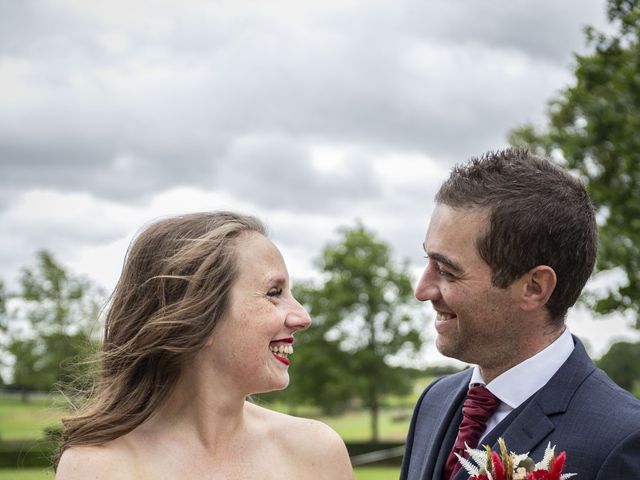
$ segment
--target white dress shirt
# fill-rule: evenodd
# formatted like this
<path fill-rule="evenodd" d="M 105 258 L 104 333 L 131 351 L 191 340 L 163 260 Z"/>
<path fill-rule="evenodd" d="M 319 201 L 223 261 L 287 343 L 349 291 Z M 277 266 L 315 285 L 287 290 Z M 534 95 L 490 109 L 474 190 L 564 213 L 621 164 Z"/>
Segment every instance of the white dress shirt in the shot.
<path fill-rule="evenodd" d="M 511 412 L 523 403 L 545 385 L 570 356 L 574 348 L 573 340 L 570 331 L 566 326 L 564 331 L 554 342 L 538 353 L 506 371 L 487 384 L 482 377 L 478 366 L 474 366 L 470 384 L 481 383 L 501 401 L 495 413 L 489 419 L 485 430 L 481 438 L 480 443 L 485 434 L 489 432 Z"/>

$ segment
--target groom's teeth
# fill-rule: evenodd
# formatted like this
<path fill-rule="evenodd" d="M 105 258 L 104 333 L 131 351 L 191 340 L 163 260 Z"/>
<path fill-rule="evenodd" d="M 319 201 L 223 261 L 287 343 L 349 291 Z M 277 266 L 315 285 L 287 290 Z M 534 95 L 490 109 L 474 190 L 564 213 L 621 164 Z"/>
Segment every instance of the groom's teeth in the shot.
<path fill-rule="evenodd" d="M 451 314 L 447 314 L 439 312 L 438 311 L 436 318 L 438 319 L 436 320 L 442 321 L 449 320 L 455 317 L 455 315 Z"/>

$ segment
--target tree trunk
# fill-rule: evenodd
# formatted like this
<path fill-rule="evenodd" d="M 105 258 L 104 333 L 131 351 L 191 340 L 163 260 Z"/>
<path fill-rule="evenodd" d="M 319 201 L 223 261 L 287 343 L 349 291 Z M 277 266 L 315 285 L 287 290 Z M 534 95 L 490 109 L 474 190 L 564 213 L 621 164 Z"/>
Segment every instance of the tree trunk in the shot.
<path fill-rule="evenodd" d="M 372 384 L 370 391 L 370 398 L 371 404 L 370 408 L 371 420 L 371 433 L 372 435 L 371 440 L 374 444 L 379 442 L 379 428 L 378 426 L 379 408 L 377 390 L 375 384 Z"/>

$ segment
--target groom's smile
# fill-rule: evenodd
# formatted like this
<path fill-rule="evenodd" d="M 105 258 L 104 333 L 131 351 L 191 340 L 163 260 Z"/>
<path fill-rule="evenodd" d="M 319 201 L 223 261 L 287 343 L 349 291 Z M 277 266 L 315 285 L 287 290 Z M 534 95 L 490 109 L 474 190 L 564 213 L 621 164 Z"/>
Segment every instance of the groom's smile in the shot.
<path fill-rule="evenodd" d="M 449 323 L 453 320 L 456 319 L 456 315 L 452 313 L 441 312 L 434 305 L 434 308 L 436 311 L 435 328 L 439 335 L 445 333 L 446 329 L 450 327 Z"/>

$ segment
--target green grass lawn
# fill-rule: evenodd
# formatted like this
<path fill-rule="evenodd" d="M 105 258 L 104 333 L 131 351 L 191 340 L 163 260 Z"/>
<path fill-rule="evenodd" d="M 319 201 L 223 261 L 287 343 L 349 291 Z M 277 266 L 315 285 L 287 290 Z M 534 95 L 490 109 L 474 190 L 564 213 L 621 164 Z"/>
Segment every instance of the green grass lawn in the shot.
<path fill-rule="evenodd" d="M 342 415 L 333 417 L 316 417 L 321 421 L 331 426 L 346 442 L 353 441 L 365 441 L 371 438 L 371 430 L 370 419 L 368 411 L 355 411 L 346 413 Z M 405 439 L 409 426 L 411 410 L 407 409 L 401 410 L 396 409 L 392 410 L 381 410 L 379 417 L 378 424 L 380 439 L 382 441 L 402 441 Z"/>
<path fill-rule="evenodd" d="M 45 427 L 59 425 L 60 419 L 66 412 L 61 403 L 61 399 L 33 399 L 26 403 L 21 403 L 18 398 L 0 398 L 0 438 L 5 440 L 12 439 L 33 439 L 42 438 Z M 342 415 L 325 417 L 314 415 L 308 415 L 315 417 L 334 428 L 342 437 L 346 441 L 365 441 L 370 438 L 371 432 L 369 415 L 367 411 L 353 411 Z M 381 410 L 379 420 L 380 439 L 384 441 L 403 441 L 407 431 L 411 409 L 407 408 L 403 409 L 394 408 Z M 265 405 L 265 407 L 279 409 L 277 405 Z"/>
<path fill-rule="evenodd" d="M 0 396 L 0 439 L 33 439 L 42 438 L 45 427 L 60 425 L 60 418 L 67 414 L 66 401 L 58 395 L 52 395 L 47 398 L 30 398 L 27 403 L 22 403 L 19 397 Z M 381 441 L 402 441 L 406 434 L 412 407 L 425 386 L 431 382 L 431 378 L 416 379 L 414 391 L 403 397 L 391 396 L 384 401 L 390 407 L 380 410 L 379 427 Z M 370 422 L 368 412 L 363 410 L 355 411 L 338 416 L 320 416 L 318 407 L 302 406 L 296 410 L 297 415 L 317 418 L 331 426 L 340 434 L 345 441 L 367 441 L 371 435 Z M 257 402 L 268 408 L 288 413 L 289 408 L 274 396 L 269 402 Z"/>
<path fill-rule="evenodd" d="M 31 469 L 0 469 L 0 480 L 52 480 L 54 477 L 52 470 L 29 468 Z"/>
<path fill-rule="evenodd" d="M 43 437 L 45 427 L 59 425 L 60 419 L 66 412 L 60 398 L 52 395 L 50 398 L 32 398 L 26 403 L 22 403 L 19 398 L 9 397 L 0 397 L 0 439 L 8 440 L 11 439 L 37 439 Z"/>
<path fill-rule="evenodd" d="M 378 422 L 380 441 L 404 441 L 407 433 L 413 407 L 424 389 L 433 381 L 435 377 L 425 376 L 415 380 L 413 391 L 403 396 L 389 396 L 384 399 L 385 408 L 381 408 Z M 296 415 L 319 419 L 333 428 L 346 441 L 368 441 L 371 437 L 371 430 L 369 414 L 368 410 L 360 410 L 348 412 L 337 416 L 322 416 L 318 407 L 302 406 L 296 409 Z M 278 400 L 277 392 L 269 394 L 266 400 L 259 399 L 257 403 L 265 407 L 286 413 L 291 413 L 288 406 Z"/>
<path fill-rule="evenodd" d="M 356 480 L 397 480 L 400 475 L 400 467 L 359 467 L 354 470 Z M 0 480 L 2 480 L 1 476 Z"/>

